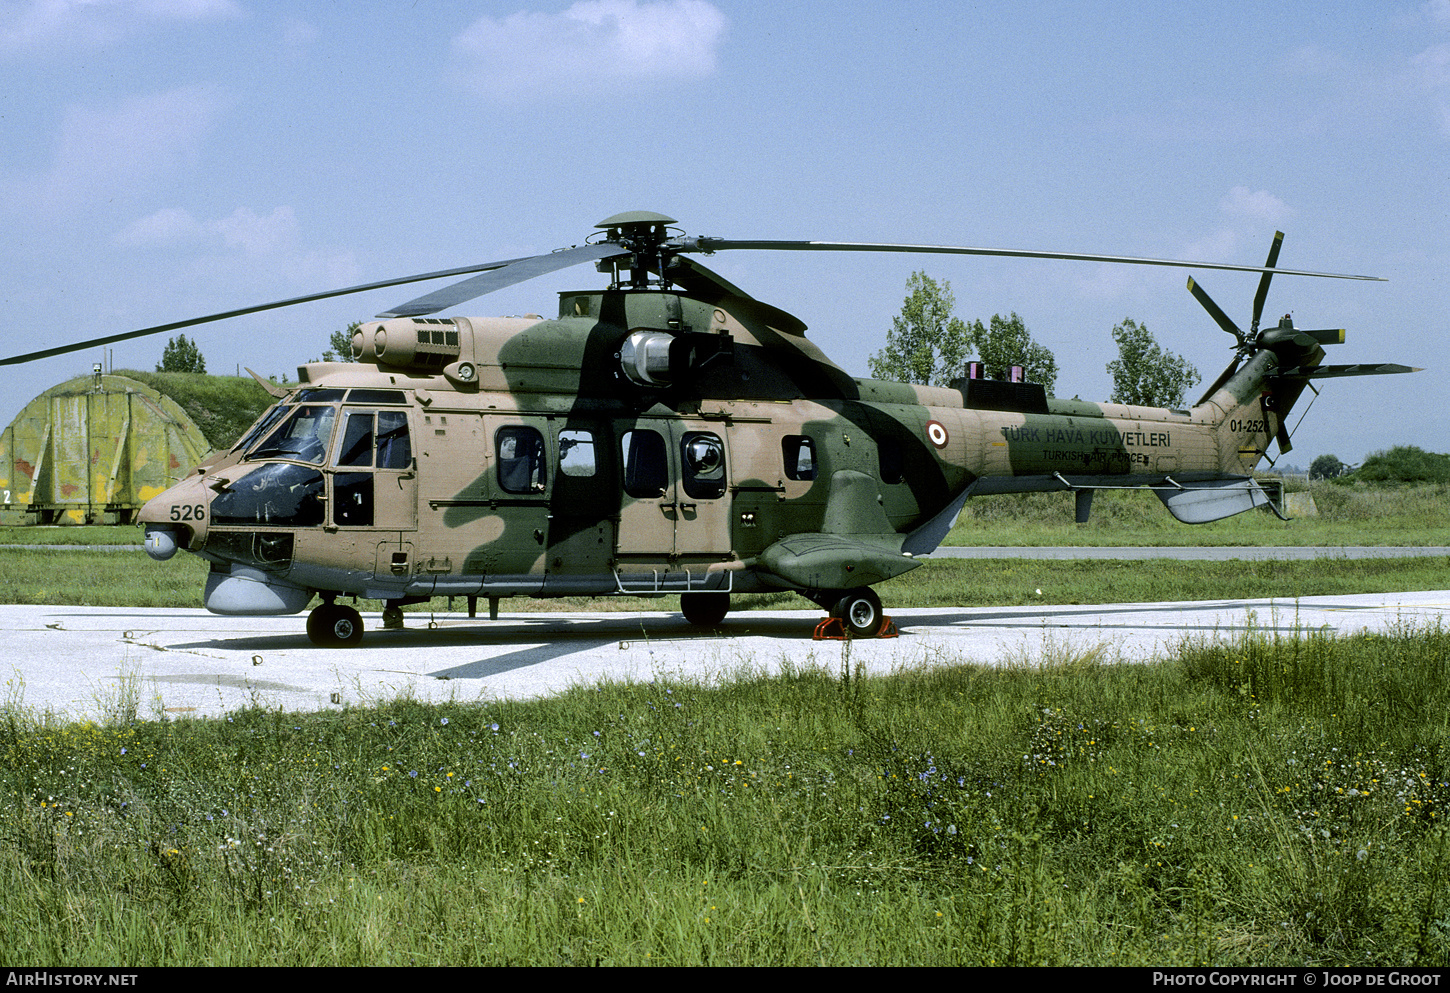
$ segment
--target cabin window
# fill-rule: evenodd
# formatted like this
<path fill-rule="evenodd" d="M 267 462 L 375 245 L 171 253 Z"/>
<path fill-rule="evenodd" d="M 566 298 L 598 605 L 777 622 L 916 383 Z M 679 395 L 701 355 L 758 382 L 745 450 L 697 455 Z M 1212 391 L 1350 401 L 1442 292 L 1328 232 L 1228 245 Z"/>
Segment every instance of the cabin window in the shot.
<path fill-rule="evenodd" d="M 663 438 L 656 432 L 649 430 L 626 431 L 621 438 L 621 449 L 624 467 L 624 490 L 629 496 L 637 498 L 657 498 L 665 492 L 669 484 L 667 450 Z"/>
<path fill-rule="evenodd" d="M 695 499 L 714 499 L 723 495 L 726 488 L 726 470 L 724 444 L 717 435 L 707 432 L 686 432 L 681 441 L 681 463 L 683 467 L 683 481 L 686 494 Z"/>
<path fill-rule="evenodd" d="M 893 438 L 883 437 L 878 444 L 879 471 L 882 482 L 889 484 L 897 484 L 903 481 L 904 464 L 903 449 Z"/>
<path fill-rule="evenodd" d="M 593 477 L 597 472 L 596 456 L 593 435 L 590 431 L 574 430 L 560 431 L 558 440 L 559 444 L 560 470 L 564 476 L 579 478 Z"/>
<path fill-rule="evenodd" d="M 542 436 L 535 428 L 523 426 L 501 427 L 496 435 L 496 450 L 499 484 L 505 492 L 523 494 L 544 492 L 546 487 L 545 444 Z"/>
<path fill-rule="evenodd" d="M 802 435 L 788 435 L 783 438 L 782 445 L 785 475 L 790 480 L 815 480 L 817 473 L 816 462 L 813 439 Z"/>

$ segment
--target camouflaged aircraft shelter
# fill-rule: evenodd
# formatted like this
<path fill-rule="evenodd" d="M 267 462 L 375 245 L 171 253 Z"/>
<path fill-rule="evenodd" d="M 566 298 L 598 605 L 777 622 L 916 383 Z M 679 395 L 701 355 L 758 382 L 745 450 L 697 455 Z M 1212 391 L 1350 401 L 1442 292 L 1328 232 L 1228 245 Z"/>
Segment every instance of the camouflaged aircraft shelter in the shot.
<path fill-rule="evenodd" d="M 97 373 L 69 380 L 38 395 L 0 435 L 0 522 L 11 524 L 88 524 L 132 523 L 143 503 L 181 479 L 211 448 L 197 424 L 175 400 L 156 389 L 124 376 Z"/>

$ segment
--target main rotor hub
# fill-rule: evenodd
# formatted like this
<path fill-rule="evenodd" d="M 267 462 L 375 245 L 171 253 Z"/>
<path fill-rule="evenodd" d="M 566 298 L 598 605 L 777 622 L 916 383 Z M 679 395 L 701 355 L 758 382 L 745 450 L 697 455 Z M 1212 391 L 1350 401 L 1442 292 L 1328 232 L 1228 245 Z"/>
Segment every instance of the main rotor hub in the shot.
<path fill-rule="evenodd" d="M 668 225 L 677 223 L 674 219 L 665 215 L 647 211 L 632 211 L 615 215 L 594 226 L 605 231 L 604 241 L 621 245 L 629 249 L 632 254 L 600 260 L 598 267 L 601 272 L 610 271 L 614 273 L 614 288 L 646 289 L 652 286 L 664 288 L 670 284 L 663 273 L 673 253 Z M 662 279 L 650 281 L 650 271 L 659 273 Z M 620 270 L 630 271 L 627 280 L 620 277 Z"/>

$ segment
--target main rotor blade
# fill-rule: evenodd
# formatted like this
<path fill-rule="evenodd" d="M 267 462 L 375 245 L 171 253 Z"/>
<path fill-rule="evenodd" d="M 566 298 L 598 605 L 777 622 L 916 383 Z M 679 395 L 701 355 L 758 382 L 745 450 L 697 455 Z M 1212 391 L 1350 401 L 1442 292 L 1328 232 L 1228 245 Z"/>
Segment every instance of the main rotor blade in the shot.
<path fill-rule="evenodd" d="M 1258 330 L 1270 282 L 1273 275 L 1272 271 L 1266 271 L 1262 276 L 1255 297 L 1252 315 L 1251 334 Z M 1283 232 L 1277 230 L 1266 261 L 1266 266 L 1271 270 L 1275 267 L 1284 236 Z"/>
<path fill-rule="evenodd" d="M 1187 283 L 1187 288 L 1219 325 L 1224 330 L 1233 335 L 1240 346 L 1245 345 L 1245 338 L 1243 333 L 1198 284 L 1190 277 Z"/>
<path fill-rule="evenodd" d="M 681 243 L 677 250 L 709 252 L 740 249 L 800 251 L 885 252 L 973 255 L 1067 260 L 1254 272 L 1374 281 L 1385 281 L 1382 277 L 1279 269 L 1269 266 L 1253 266 L 1135 257 L 1006 249 L 879 243 L 856 243 L 809 241 L 741 241 L 698 236 Z"/>
<path fill-rule="evenodd" d="M 581 263 L 630 253 L 630 249 L 615 243 L 601 242 L 503 263 L 471 278 L 410 301 L 377 316 L 383 318 L 419 316 L 436 312 L 517 283 Z"/>
<path fill-rule="evenodd" d="M 1288 378 L 1320 379 L 1359 376 L 1399 374 L 1418 372 L 1424 369 L 1416 367 L 1410 367 L 1394 363 L 1374 364 L 1325 365 L 1307 368 L 1297 368 L 1281 371 L 1279 375 Z"/>
<path fill-rule="evenodd" d="M 513 259 L 389 279 L 340 289 L 305 295 L 127 332 L 114 334 L 0 359 L 0 366 L 13 365 L 81 350 L 260 312 L 382 288 L 505 267 L 528 259 Z"/>

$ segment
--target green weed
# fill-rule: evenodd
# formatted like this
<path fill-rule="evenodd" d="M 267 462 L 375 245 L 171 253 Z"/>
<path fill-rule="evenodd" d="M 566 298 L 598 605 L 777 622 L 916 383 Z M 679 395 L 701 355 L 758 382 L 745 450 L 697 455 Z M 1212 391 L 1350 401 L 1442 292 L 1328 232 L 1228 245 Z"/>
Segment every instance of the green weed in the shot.
<path fill-rule="evenodd" d="M 126 720 L 71 725 L 28 713 L 14 685 L 0 719 L 1 955 L 7 962 L 177 964 L 1207 964 L 1442 965 L 1450 951 L 1446 854 L 1450 632 L 1431 627 L 1351 637 L 1254 629 L 1228 642 L 1183 644 L 1150 664 L 1119 663 L 1108 646 L 1060 646 L 1044 664 L 989 667 L 942 655 L 920 670 L 867 674 L 844 645 L 838 659 L 710 686 L 680 682 L 587 685 L 552 700 L 428 705 L 409 698 L 308 716 L 255 706 L 217 720 Z"/>

